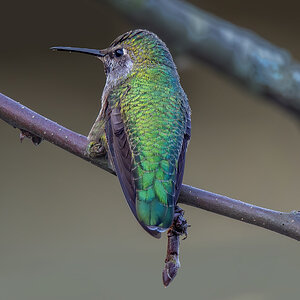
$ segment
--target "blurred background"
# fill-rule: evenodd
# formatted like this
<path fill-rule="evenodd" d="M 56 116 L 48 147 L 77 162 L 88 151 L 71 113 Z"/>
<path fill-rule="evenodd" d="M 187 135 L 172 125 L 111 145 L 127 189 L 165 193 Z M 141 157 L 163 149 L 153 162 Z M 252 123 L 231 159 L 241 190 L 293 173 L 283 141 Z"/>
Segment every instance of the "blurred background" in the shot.
<path fill-rule="evenodd" d="M 48 300 L 166 299 L 247 300 L 294 299 L 299 297 L 300 247 L 296 241 L 269 231 L 198 209 L 184 206 L 188 221 L 191 225 L 188 238 L 181 244 L 181 268 L 175 280 L 167 289 L 163 288 L 161 278 L 166 246 L 166 237 L 156 240 L 147 235 L 137 223 L 129 210 L 116 177 L 46 142 L 36 148 L 29 140 L 19 141 L 19 132 L 0 120 L 0 241 L 0 300 Z M 192 140 L 188 150 L 184 182 L 191 185 L 272 209 L 287 211 L 300 209 L 299 188 L 300 149 L 299 122 L 284 110 L 250 93 L 227 77 L 204 64 L 191 58 L 176 56 L 182 83 L 192 106 Z M 50 52 L 49 47 L 57 45 L 104 48 L 117 36 L 137 26 L 107 4 L 100 1 L 58 0 L 46 1 L 26 0 L 1 3 L 0 91 L 36 111 L 77 132 L 87 134 L 98 113 L 105 78 L 101 62 L 91 57 Z M 296 59 L 300 60 L 299 19 L 299 2 L 287 0 L 283 3 L 269 0 L 238 1 L 194 0 L 193 4 L 237 25 L 251 29 L 278 46 L 288 49 Z"/>

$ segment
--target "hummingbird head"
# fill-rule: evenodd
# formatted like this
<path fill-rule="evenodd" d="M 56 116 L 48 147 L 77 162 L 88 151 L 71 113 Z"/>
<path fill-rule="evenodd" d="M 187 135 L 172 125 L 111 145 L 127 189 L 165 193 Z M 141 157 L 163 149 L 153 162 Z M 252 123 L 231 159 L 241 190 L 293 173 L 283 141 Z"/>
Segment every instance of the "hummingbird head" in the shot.
<path fill-rule="evenodd" d="M 52 50 L 75 52 L 89 54 L 98 57 L 103 62 L 105 73 L 107 77 L 107 83 L 114 85 L 125 79 L 136 71 L 145 68 L 149 68 L 161 66 L 172 68 L 176 72 L 176 68 L 170 53 L 164 42 L 158 38 L 155 34 L 146 30 L 137 29 L 125 33 L 114 40 L 108 48 L 99 50 L 83 48 L 65 47 L 51 47 Z"/>

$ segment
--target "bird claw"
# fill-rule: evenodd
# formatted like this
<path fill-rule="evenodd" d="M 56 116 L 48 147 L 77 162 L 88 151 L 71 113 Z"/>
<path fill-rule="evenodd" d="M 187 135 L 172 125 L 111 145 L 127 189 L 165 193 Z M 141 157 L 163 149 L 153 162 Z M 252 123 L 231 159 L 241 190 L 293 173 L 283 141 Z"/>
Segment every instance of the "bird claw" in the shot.
<path fill-rule="evenodd" d="M 187 223 L 187 222 L 183 216 L 184 216 L 184 210 L 179 207 L 180 206 L 175 206 L 174 218 L 172 228 L 171 226 L 172 232 L 173 234 L 180 235 L 184 235 L 183 241 L 184 240 L 186 239 L 188 235 L 187 228 L 192 226 L 188 224 Z"/>
<path fill-rule="evenodd" d="M 93 141 L 88 144 L 86 151 L 89 157 L 93 158 L 105 156 L 106 154 L 106 150 L 104 146 L 100 143 Z"/>

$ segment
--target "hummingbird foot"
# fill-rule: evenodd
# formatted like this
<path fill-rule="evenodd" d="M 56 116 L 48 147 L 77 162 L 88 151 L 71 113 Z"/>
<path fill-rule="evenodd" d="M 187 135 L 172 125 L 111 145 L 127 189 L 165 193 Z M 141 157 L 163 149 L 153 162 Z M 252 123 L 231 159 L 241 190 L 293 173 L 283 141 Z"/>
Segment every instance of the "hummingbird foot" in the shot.
<path fill-rule="evenodd" d="M 100 143 L 98 143 L 94 141 L 93 141 L 89 143 L 87 147 L 86 152 L 89 157 L 94 158 L 105 156 L 107 152 L 106 151 L 105 147 Z"/>
<path fill-rule="evenodd" d="M 173 222 L 167 233 L 168 240 L 167 249 L 167 253 L 165 261 L 165 265 L 164 269 L 162 273 L 162 277 L 164 286 L 167 287 L 177 274 L 177 272 L 180 267 L 179 255 L 180 237 L 182 235 L 186 236 L 183 238 L 186 239 L 187 235 L 187 228 L 191 226 L 187 224 L 187 222 L 183 216 L 184 212 L 179 206 L 175 206 L 175 209 Z"/>
<path fill-rule="evenodd" d="M 191 227 L 191 225 L 189 225 L 183 216 L 184 216 L 184 210 L 180 208 L 180 207 L 176 205 L 175 208 L 173 223 L 171 227 L 170 227 L 172 230 L 174 234 L 180 235 L 184 235 L 183 241 L 184 240 L 186 239 L 188 235 L 187 230 L 188 227 Z"/>

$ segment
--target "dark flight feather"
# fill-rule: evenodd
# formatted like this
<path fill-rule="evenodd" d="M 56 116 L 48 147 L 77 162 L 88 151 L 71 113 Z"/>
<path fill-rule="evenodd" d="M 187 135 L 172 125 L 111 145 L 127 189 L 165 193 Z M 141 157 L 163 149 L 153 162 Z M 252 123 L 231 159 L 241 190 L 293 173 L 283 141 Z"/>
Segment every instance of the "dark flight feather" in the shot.
<path fill-rule="evenodd" d="M 134 183 L 132 175 L 132 156 L 130 148 L 128 143 L 126 134 L 119 107 L 117 107 L 112 109 L 110 116 L 106 124 L 105 130 L 110 153 L 113 161 L 116 172 L 126 199 L 129 206 L 134 215 L 140 224 L 148 233 L 157 238 L 160 238 L 161 234 L 158 230 L 151 230 L 137 219 L 136 206 L 135 202 L 136 196 L 136 192 Z"/>
<path fill-rule="evenodd" d="M 191 137 L 191 121 L 189 115 L 187 115 L 187 119 L 186 130 L 183 141 L 181 152 L 178 160 L 177 175 L 175 186 L 175 191 L 174 204 L 176 205 L 177 203 L 182 184 L 184 171 L 185 163 L 185 156 L 188 143 Z"/>

